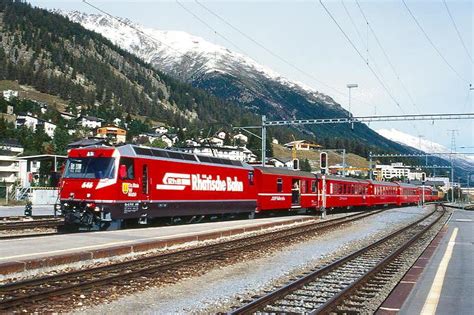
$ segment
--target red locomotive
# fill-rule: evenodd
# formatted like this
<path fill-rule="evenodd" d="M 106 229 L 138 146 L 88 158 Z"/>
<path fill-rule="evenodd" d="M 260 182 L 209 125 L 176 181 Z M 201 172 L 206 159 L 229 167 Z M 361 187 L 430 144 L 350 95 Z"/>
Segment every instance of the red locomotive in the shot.
<path fill-rule="evenodd" d="M 421 197 L 421 188 L 412 185 L 316 175 L 311 173 L 278 168 L 252 167 L 242 162 L 206 156 L 202 156 L 174 151 L 128 145 L 118 147 L 93 147 L 70 150 L 61 185 L 60 202 L 56 209 L 61 210 L 68 225 L 90 229 L 106 229 L 125 222 L 147 223 L 151 220 L 159 218 L 185 219 L 190 222 L 197 221 L 209 215 L 247 214 L 251 217 L 256 213 L 271 211 L 314 211 L 324 208 L 358 207 L 363 206 L 417 204 Z M 425 201 L 433 201 L 437 199 L 432 190 L 425 187 Z"/>

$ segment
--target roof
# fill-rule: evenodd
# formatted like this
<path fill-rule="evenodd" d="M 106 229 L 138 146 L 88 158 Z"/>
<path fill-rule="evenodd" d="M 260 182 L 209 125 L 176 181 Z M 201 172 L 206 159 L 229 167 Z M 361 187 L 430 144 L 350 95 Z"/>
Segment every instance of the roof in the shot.
<path fill-rule="evenodd" d="M 68 148 L 86 147 L 91 146 L 105 144 L 108 142 L 104 139 L 102 140 L 90 139 L 82 139 L 68 144 Z"/>
<path fill-rule="evenodd" d="M 55 159 L 67 159 L 67 156 L 62 155 L 48 154 L 44 154 L 40 155 L 35 155 L 18 157 L 18 159 L 29 160 L 33 160 L 37 161 Z"/>
<path fill-rule="evenodd" d="M 260 170 L 262 173 L 267 174 L 285 175 L 296 176 L 303 176 L 316 178 L 315 174 L 308 172 L 293 170 L 288 168 L 268 167 L 256 166 L 253 168 Z"/>
<path fill-rule="evenodd" d="M 92 116 L 81 116 L 77 119 L 81 119 L 83 118 L 91 121 L 95 121 L 102 122 L 103 120 L 103 119 Z"/>

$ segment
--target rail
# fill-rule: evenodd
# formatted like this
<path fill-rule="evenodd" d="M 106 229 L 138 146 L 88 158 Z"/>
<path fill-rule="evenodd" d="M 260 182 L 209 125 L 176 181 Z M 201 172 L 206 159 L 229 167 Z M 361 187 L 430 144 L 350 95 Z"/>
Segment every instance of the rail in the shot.
<path fill-rule="evenodd" d="M 340 259 L 324 267 L 311 272 L 290 283 L 248 303 L 232 311 L 231 314 L 271 313 L 327 313 L 340 303 L 357 286 L 389 263 L 441 219 L 441 215 L 429 225 L 419 231 L 395 250 L 377 261 L 376 257 L 386 250 L 381 248 L 404 233 L 414 229 L 437 213 L 435 210 L 419 220 L 393 233 L 374 243 Z M 336 272 L 340 272 L 344 276 L 335 277 Z M 324 285 L 329 286 L 328 292 L 323 290 Z M 365 268 L 372 266 L 366 270 L 361 271 L 361 265 Z M 311 286 L 317 290 L 303 289 Z M 376 258 L 366 256 L 370 253 Z M 330 296 L 324 296 L 323 291 Z M 361 257 L 367 258 L 363 262 Z M 352 266 L 349 264 L 356 261 Z M 299 295 L 295 293 L 301 291 Z"/>
<path fill-rule="evenodd" d="M 88 290 L 93 290 L 110 283 L 122 282 L 142 276 L 148 276 L 155 273 L 162 273 L 183 265 L 195 264 L 200 261 L 218 260 L 225 256 L 236 257 L 235 251 L 245 252 L 257 249 L 263 246 L 271 246 L 277 244 L 291 244 L 302 238 L 312 237 L 322 231 L 337 227 L 341 225 L 375 215 L 387 209 L 355 214 L 331 220 L 314 222 L 281 230 L 267 232 L 263 234 L 247 236 L 242 238 L 225 241 L 210 245 L 201 246 L 170 253 L 155 255 L 132 260 L 84 270 L 80 270 L 34 279 L 13 282 L 0 286 L 0 310 L 14 310 L 19 307 L 23 310 L 28 306 L 34 309 L 40 305 L 39 301 L 46 301 L 51 302 L 50 297 L 62 295 L 78 291 L 82 294 Z"/>

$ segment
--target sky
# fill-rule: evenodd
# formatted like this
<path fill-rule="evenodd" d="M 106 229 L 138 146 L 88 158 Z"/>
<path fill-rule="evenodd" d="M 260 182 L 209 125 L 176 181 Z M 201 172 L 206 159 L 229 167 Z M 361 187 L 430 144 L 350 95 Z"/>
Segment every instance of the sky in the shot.
<path fill-rule="evenodd" d="M 292 0 L 266 1 L 211 1 L 199 0 L 206 6 L 230 23 L 271 51 L 287 60 L 292 66 L 286 64 L 243 36 L 201 7 L 193 0 L 180 0 L 181 4 L 205 21 L 212 29 L 205 25 L 186 11 L 175 1 L 134 1 L 90 0 L 89 2 L 115 16 L 124 17 L 148 27 L 164 30 L 178 30 L 187 32 L 244 54 L 288 78 L 301 82 L 336 99 L 342 106 L 348 109 L 348 83 L 357 83 L 358 87 L 352 89 L 351 110 L 354 116 L 413 114 L 458 113 L 473 113 L 474 90 L 470 92 L 469 83 L 473 83 L 474 35 L 474 6 L 472 1 L 445 1 L 466 48 L 462 44 L 443 1 L 404 1 L 437 49 L 432 47 L 401 0 L 389 0 L 359 1 L 362 12 L 355 1 L 322 1 L 357 49 L 358 53 L 318 1 L 296 1 Z M 374 129 L 392 128 L 439 143 L 450 148 L 452 139 L 450 130 L 456 130 L 456 147 L 459 152 L 474 152 L 474 122 L 470 120 L 452 120 L 448 121 L 371 123 L 370 127 Z M 76 10 L 91 13 L 100 13 L 79 0 L 35 0 L 30 1 L 33 5 L 49 9 Z M 366 64 L 367 56 L 370 67 L 375 71 L 383 86 Z M 215 31 L 227 38 L 231 43 L 216 35 Z M 361 13 L 365 14 L 369 23 L 369 28 Z M 395 72 L 387 61 L 385 54 L 389 58 Z M 383 49 L 378 46 L 377 38 Z M 295 68 L 304 69 L 303 73 Z"/>

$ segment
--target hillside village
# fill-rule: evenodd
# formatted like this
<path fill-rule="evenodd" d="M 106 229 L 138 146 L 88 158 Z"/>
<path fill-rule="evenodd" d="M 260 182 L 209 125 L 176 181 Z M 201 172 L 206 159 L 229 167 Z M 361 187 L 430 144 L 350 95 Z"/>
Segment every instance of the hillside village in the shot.
<path fill-rule="evenodd" d="M 22 91 L 7 89 L 0 96 L 0 108 L 1 112 L 0 125 L 0 162 L 4 168 L 10 166 L 9 172 L 2 172 L 0 180 L 10 192 L 17 186 L 47 186 L 55 183 L 54 176 L 50 175 L 52 169 L 57 173 L 59 168 L 52 166 L 50 159 L 38 160 L 22 159 L 26 156 L 56 157 L 59 164 L 63 161 L 69 149 L 88 146 L 117 146 L 127 143 L 132 143 L 136 145 L 170 149 L 190 153 L 242 161 L 252 164 L 260 164 L 259 143 L 251 145 L 248 136 L 241 131 L 219 129 L 215 131 L 205 129 L 198 135 L 189 134 L 185 128 L 178 128 L 138 117 L 132 118 L 130 114 L 125 117 L 110 117 L 106 119 L 95 117 L 82 110 L 81 106 L 66 106 L 63 110 L 56 104 L 52 105 L 47 102 L 27 97 Z M 327 151 L 329 156 L 328 174 L 345 175 L 362 178 L 368 178 L 368 161 L 364 158 L 343 149 L 324 148 L 320 145 L 307 140 L 295 140 L 282 144 L 274 137 L 271 144 L 270 155 L 265 162 L 267 166 L 290 168 L 296 168 L 301 170 L 319 172 L 319 152 Z M 397 180 L 420 181 L 422 172 L 414 172 L 399 162 L 389 165 L 376 165 L 374 175 L 381 180 Z M 444 178 L 431 178 L 433 184 L 449 189 L 449 182 Z"/>

